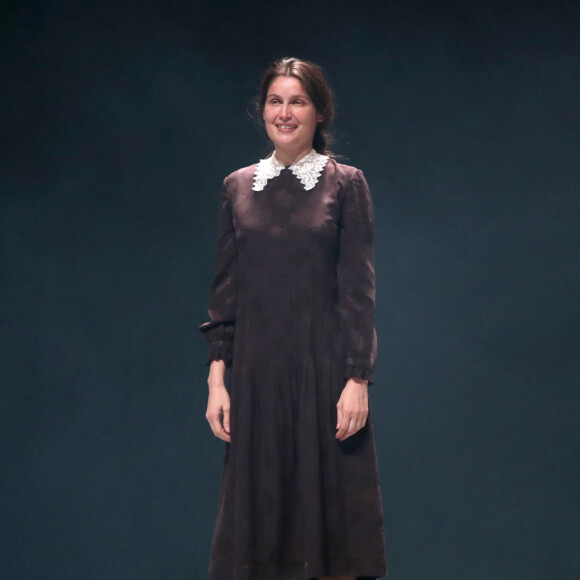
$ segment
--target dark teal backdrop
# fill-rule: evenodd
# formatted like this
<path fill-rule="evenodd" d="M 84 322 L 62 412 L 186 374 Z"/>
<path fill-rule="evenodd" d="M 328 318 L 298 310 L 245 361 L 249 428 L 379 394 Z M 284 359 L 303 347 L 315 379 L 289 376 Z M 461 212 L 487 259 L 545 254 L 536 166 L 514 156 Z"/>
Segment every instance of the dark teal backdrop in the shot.
<path fill-rule="evenodd" d="M 204 342 L 196 327 L 205 321 L 217 239 L 217 200 L 224 175 L 263 156 L 267 144 L 248 114 L 262 70 L 277 56 L 294 55 L 320 62 L 332 81 L 338 98 L 337 151 L 365 172 L 374 196 L 376 216 L 377 324 L 380 356 L 372 396 L 392 580 L 575 579 L 580 578 L 579 526 L 579 177 L 580 18 L 577 2 L 485 2 L 274 2 L 111 0 L 92 2 L 51 1 L 3 2 L 0 45 L 1 395 L 0 417 L 2 529 L 0 577 L 7 580 L 194 580 L 206 578 L 224 444 L 212 436 L 204 416 L 207 392 Z"/>

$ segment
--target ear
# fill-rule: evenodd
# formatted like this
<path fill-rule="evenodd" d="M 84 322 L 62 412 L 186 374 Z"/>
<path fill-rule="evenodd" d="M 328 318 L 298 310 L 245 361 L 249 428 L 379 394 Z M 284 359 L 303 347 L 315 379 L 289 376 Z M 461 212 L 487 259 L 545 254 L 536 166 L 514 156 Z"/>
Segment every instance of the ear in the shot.
<path fill-rule="evenodd" d="M 317 123 L 321 123 L 325 120 L 324 115 L 323 115 L 319 113 L 316 117 L 316 121 Z"/>

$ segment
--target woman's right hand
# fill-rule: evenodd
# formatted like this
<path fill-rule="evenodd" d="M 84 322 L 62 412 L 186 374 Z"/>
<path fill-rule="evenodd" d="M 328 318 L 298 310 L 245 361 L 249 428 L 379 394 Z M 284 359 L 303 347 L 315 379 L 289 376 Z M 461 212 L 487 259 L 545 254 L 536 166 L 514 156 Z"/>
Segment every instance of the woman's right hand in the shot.
<path fill-rule="evenodd" d="M 219 360 L 217 361 L 212 361 L 208 378 L 209 393 L 206 417 L 215 436 L 227 442 L 231 442 L 230 431 L 230 398 L 224 382 L 225 374 L 225 365 L 224 361 Z"/>

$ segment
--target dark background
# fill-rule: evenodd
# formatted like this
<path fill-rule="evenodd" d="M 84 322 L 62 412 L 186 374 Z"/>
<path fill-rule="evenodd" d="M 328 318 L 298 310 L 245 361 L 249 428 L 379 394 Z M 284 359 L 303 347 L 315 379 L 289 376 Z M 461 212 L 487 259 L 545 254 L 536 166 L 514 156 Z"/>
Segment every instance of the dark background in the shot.
<path fill-rule="evenodd" d="M 3 2 L 0 35 L 1 339 L 1 578 L 9 580 L 184 580 L 206 578 L 224 444 L 212 436 L 204 417 L 207 392 L 206 346 L 196 327 L 205 321 L 215 260 L 218 197 L 223 176 L 264 156 L 267 143 L 248 114 L 262 71 L 276 56 L 291 55 L 319 61 L 332 81 L 338 99 L 337 151 L 365 172 L 373 194 L 376 216 L 377 326 L 380 352 L 372 395 L 392 580 L 571 579 L 580 578 L 579 469 L 579 181 L 580 9 L 577 2 L 367 2 L 333 3 L 127 0 L 88 2 L 54 1 Z"/>

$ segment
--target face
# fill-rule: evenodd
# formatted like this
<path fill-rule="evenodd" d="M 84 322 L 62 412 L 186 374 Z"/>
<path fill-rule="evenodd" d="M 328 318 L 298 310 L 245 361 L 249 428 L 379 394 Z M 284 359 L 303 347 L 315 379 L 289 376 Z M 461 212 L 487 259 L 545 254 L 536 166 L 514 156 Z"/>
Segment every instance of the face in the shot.
<path fill-rule="evenodd" d="M 313 139 L 317 123 L 324 120 L 323 116 L 318 113 L 302 84 L 296 77 L 276 76 L 270 85 L 265 104 L 263 116 L 268 136 L 275 146 L 277 157 L 281 162 L 294 162 L 312 149 Z"/>

